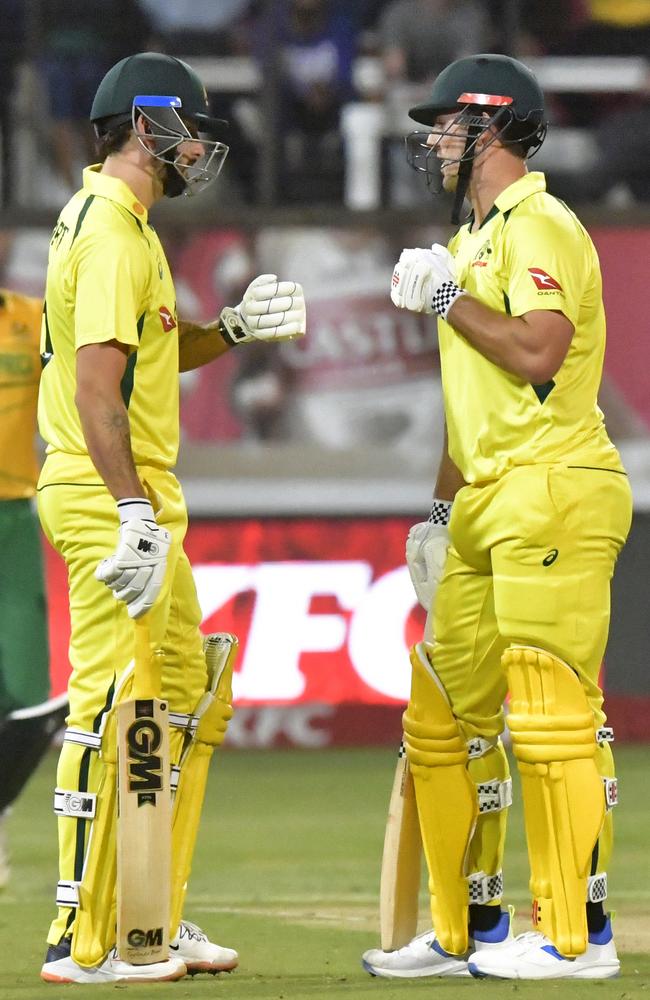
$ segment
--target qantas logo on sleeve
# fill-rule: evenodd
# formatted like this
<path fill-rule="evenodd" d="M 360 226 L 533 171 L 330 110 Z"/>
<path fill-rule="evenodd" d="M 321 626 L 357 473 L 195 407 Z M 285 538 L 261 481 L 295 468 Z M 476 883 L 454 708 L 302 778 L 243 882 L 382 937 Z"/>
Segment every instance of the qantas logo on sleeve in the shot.
<path fill-rule="evenodd" d="M 164 331 L 168 332 L 176 328 L 176 321 L 174 316 L 168 308 L 162 305 L 159 309 L 159 314 Z"/>
<path fill-rule="evenodd" d="M 559 282 L 542 269 L 537 267 L 530 267 L 528 270 L 535 284 L 539 290 L 546 291 L 554 290 L 559 291 L 563 291 L 562 287 Z"/>

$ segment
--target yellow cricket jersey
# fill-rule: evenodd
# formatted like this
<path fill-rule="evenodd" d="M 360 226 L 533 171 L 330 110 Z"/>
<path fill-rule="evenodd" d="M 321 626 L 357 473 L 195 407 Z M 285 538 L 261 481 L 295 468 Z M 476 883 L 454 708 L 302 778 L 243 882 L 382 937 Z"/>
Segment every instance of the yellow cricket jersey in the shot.
<path fill-rule="evenodd" d="M 0 290 L 0 500 L 26 498 L 34 495 L 38 473 L 34 444 L 36 429 L 36 411 L 39 381 L 41 370 L 39 352 L 42 306 L 41 301 L 6 290 Z"/>
<path fill-rule="evenodd" d="M 578 219 L 563 203 L 546 192 L 544 175 L 533 171 L 503 190 L 479 229 L 472 233 L 468 223 L 450 240 L 449 249 L 455 259 L 458 283 L 470 294 L 497 311 L 517 316 L 539 309 L 561 311 L 575 327 L 568 354 L 554 378 L 544 385 L 532 385 L 487 360 L 461 335 L 441 319 L 438 325 L 442 376 L 450 455 L 468 483 L 497 479 L 514 466 L 551 462 L 623 470 L 618 453 L 608 438 L 597 402 L 605 345 L 605 323 L 599 262 L 592 241 Z"/>
<path fill-rule="evenodd" d="M 76 389 L 76 350 L 84 345 L 115 340 L 128 345 L 130 352 L 121 392 L 128 409 L 132 450 L 136 464 L 154 464 L 169 468 L 175 464 L 179 443 L 178 335 L 174 286 L 162 246 L 153 228 L 147 223 L 147 211 L 123 181 L 100 173 L 100 165 L 84 170 L 84 186 L 64 207 L 51 237 L 40 349 L 45 361 L 39 398 L 38 415 L 40 432 L 48 444 L 47 453 L 60 452 L 74 457 L 88 454 L 74 398 Z"/>

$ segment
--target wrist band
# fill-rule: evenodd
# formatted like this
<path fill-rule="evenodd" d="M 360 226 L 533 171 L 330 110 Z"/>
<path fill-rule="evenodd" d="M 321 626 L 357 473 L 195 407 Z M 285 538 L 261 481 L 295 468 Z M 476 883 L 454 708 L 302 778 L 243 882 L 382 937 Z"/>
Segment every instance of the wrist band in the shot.
<path fill-rule="evenodd" d="M 443 525 L 448 525 L 451 512 L 452 501 L 434 499 L 428 519 L 428 523 Z"/>
<path fill-rule="evenodd" d="M 434 311 L 445 320 L 451 307 L 458 297 L 467 293 L 462 289 L 453 281 L 447 281 L 440 286 L 433 297 L 432 306 Z"/>
<path fill-rule="evenodd" d="M 134 498 L 124 498 L 117 501 L 117 507 L 121 525 L 129 519 L 139 519 L 155 521 L 155 517 L 152 506 L 149 500 L 145 498 L 136 497 Z"/>

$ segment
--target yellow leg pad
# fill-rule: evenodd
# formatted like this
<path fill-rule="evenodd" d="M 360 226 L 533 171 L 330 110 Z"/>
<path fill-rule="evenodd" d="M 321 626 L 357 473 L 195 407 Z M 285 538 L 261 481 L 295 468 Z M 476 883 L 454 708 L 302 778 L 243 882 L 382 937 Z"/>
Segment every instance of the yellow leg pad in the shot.
<path fill-rule="evenodd" d="M 548 652 L 525 646 L 511 646 L 502 654 L 511 696 L 508 723 L 521 777 L 531 874 L 531 883 L 537 927 L 552 940 L 559 952 L 569 958 L 584 952 L 588 944 L 585 904 L 591 857 L 605 818 L 605 805 L 603 785 L 595 759 L 597 749 L 594 717 L 579 679 L 569 666 Z"/>
<path fill-rule="evenodd" d="M 468 851 L 478 812 L 476 789 L 467 772 L 467 746 L 449 704 L 445 691 L 430 662 L 425 644 L 420 643 L 411 650 L 412 680 L 410 701 L 403 717 L 405 746 L 414 783 L 422 838 L 430 879 L 429 884 L 433 922 L 441 947 L 452 954 L 463 954 L 468 948 L 468 904 L 467 861 Z"/>
<path fill-rule="evenodd" d="M 224 632 L 207 638 L 206 649 L 210 687 L 202 697 L 194 714 L 197 723 L 193 738 L 186 748 L 180 762 L 180 777 L 174 801 L 172 820 L 172 873 L 170 935 L 176 934 L 181 918 L 205 793 L 210 761 L 215 748 L 222 744 L 232 713 L 232 673 L 238 646 L 236 637 Z"/>
<path fill-rule="evenodd" d="M 116 829 L 117 817 L 116 798 L 117 776 L 117 725 L 116 712 L 112 709 L 108 714 L 102 738 L 102 759 L 104 766 L 104 773 L 97 795 L 97 804 L 85 857 L 83 875 L 79 890 L 79 907 L 74 919 L 71 952 L 72 959 L 83 967 L 92 967 L 101 962 L 115 942 L 116 932 Z"/>

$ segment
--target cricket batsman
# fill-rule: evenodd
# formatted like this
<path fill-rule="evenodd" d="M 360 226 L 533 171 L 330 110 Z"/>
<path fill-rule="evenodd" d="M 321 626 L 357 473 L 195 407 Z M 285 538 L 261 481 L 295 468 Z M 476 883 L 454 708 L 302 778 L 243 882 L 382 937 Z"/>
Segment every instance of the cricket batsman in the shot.
<path fill-rule="evenodd" d="M 189 65 L 166 54 L 140 53 L 117 62 L 100 83 L 91 110 L 101 162 L 84 170 L 83 187 L 63 208 L 51 238 L 41 344 L 44 365 L 39 402 L 39 427 L 48 449 L 38 486 L 39 515 L 48 538 L 67 563 L 71 617 L 69 715 L 58 767 L 55 805 L 59 826 L 58 913 L 51 925 L 42 977 L 47 982 L 98 983 L 171 980 L 189 973 L 229 970 L 237 966 L 237 952 L 211 942 L 198 926 L 180 919 L 204 787 L 193 770 L 222 742 L 232 710 L 228 672 L 214 685 L 199 629 L 201 613 L 188 559 L 182 547 L 188 518 L 180 486 L 173 474 L 179 443 L 178 374 L 216 359 L 234 345 L 253 340 L 280 341 L 305 334 L 305 306 L 301 285 L 266 274 L 251 281 L 239 306 L 225 308 L 217 320 L 203 327 L 177 318 L 174 285 L 160 241 L 148 221 L 149 208 L 161 198 L 195 194 L 216 178 L 229 149 L 221 139 L 225 123 L 211 117 L 204 86 Z M 170 706 L 172 764 L 178 786 L 173 819 L 172 914 L 178 914 L 167 960 L 134 966 L 115 952 L 115 760 L 115 706 L 128 696 L 134 652 L 134 622 L 146 613 L 152 648 L 165 651 L 162 691 Z"/>
<path fill-rule="evenodd" d="M 391 299 L 397 307 L 437 317 L 446 423 L 445 441 L 430 519 L 410 529 L 406 558 L 418 597 L 429 615 L 424 641 L 412 648 L 412 691 L 403 722 L 429 876 L 433 929 L 395 952 L 367 951 L 362 962 L 371 974 L 390 977 L 468 976 L 514 979 L 600 979 L 617 975 L 619 964 L 606 905 L 616 779 L 598 675 L 608 636 L 611 577 L 632 520 L 631 490 L 620 457 L 609 439 L 597 401 L 606 341 L 600 266 L 591 239 L 571 209 L 547 192 L 544 174 L 527 170 L 527 160 L 545 140 L 544 96 L 534 76 L 520 61 L 491 53 L 459 59 L 438 75 L 429 100 L 411 109 L 410 116 L 427 129 L 407 137 L 408 159 L 432 186 L 439 179 L 454 199 L 453 221 L 460 226 L 447 247 L 404 249 L 393 273 Z M 502 862 L 511 784 L 502 739 L 506 695 L 510 694 L 508 724 L 521 779 L 533 903 L 533 932 L 513 937 L 510 911 L 503 906 Z"/>
<path fill-rule="evenodd" d="M 6 815 L 45 753 L 55 732 L 62 727 L 67 711 L 67 696 L 49 699 L 50 685 L 45 592 L 40 534 L 34 499 L 38 474 L 38 468 L 34 445 L 38 388 L 41 370 L 39 352 L 42 306 L 41 301 L 7 289 L 0 289 L 0 405 L 2 409 L 0 424 L 0 544 L 3 556 L 0 566 L 0 774 L 0 889 L 9 881 L 9 853 L 5 836 Z"/>

